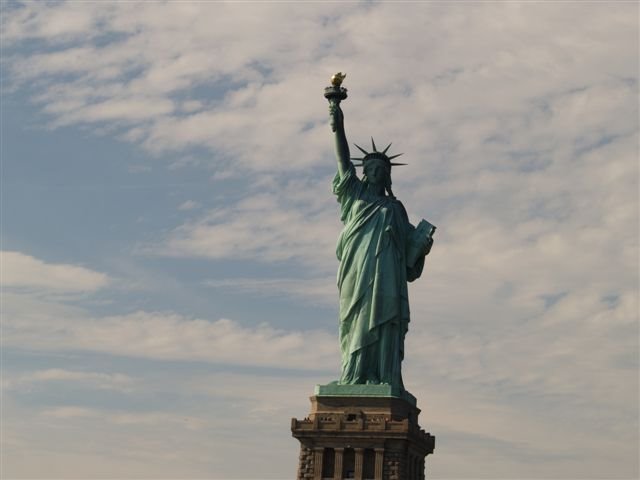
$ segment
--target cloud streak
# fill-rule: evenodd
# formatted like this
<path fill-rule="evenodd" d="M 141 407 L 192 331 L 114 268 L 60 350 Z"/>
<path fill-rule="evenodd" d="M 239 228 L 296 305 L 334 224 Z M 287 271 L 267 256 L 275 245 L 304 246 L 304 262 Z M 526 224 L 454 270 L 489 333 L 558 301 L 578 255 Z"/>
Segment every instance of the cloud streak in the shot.
<path fill-rule="evenodd" d="M 3 321 L 3 345 L 11 347 L 49 352 L 70 350 L 106 353 L 113 355 L 148 358 L 157 360 L 200 361 L 236 365 L 316 370 L 326 368 L 337 356 L 337 346 L 333 336 L 321 331 L 286 331 L 275 329 L 264 323 L 254 327 L 245 327 L 234 321 L 225 319 L 213 321 L 186 317 L 173 313 L 148 312 L 140 311 L 125 315 L 92 318 L 82 311 L 69 309 L 64 317 L 48 316 L 47 302 L 41 302 L 35 311 L 33 303 L 27 304 L 29 308 L 25 310 L 20 298 L 15 295 L 5 295 L 5 317 Z M 52 304 L 56 309 L 65 311 L 64 306 Z"/>
<path fill-rule="evenodd" d="M 512 138 L 512 127 L 531 120 L 522 109 L 531 110 L 531 102 L 579 88 L 589 88 L 605 107 L 611 96 L 597 92 L 605 82 L 635 79 L 635 69 L 615 55 L 609 55 L 610 48 L 632 38 L 635 27 L 623 3 L 604 9 L 595 4 L 585 9 L 571 5 L 483 4 L 445 8 L 435 3 L 396 9 L 388 5 L 309 6 L 287 11 L 288 21 L 282 24 L 283 5 L 209 4 L 110 4 L 97 8 L 75 3 L 56 5 L 25 4 L 5 17 L 3 30 L 9 43 L 35 37 L 49 43 L 52 49 L 26 57 L 10 56 L 7 61 L 15 85 L 29 88 L 38 79 L 36 99 L 57 126 L 101 122 L 122 130 L 126 137 L 156 152 L 202 145 L 217 152 L 217 163 L 233 157 L 234 163 L 257 171 L 307 168 L 321 163 L 326 134 L 321 80 L 336 68 L 349 64 L 349 79 L 358 83 L 358 95 L 348 101 L 353 131 L 358 138 L 369 137 L 370 119 L 385 118 L 389 135 L 419 157 L 437 142 L 472 146 L 473 133 L 483 130 L 486 137 Z M 570 115 L 546 125 L 564 138 L 569 128 L 582 132 L 585 121 L 601 126 L 597 117 L 572 117 L 581 106 L 574 103 Z M 257 17 L 274 26 L 256 42 Z M 63 23 L 42 20 L 69 17 L 68 31 L 62 31 Z M 59 41 L 63 38 L 81 40 L 81 47 Z M 451 36 L 454 24 L 465 31 L 464 35 Z M 95 38 L 113 36 L 109 42 L 97 42 Z M 408 58 L 429 60 L 412 62 L 407 71 Z M 411 132 L 402 132 L 403 125 L 412 125 Z M 413 21 L 405 24 L 409 8 Z M 551 33 L 562 29 L 562 37 Z M 385 69 L 378 63 L 384 57 Z"/>
<path fill-rule="evenodd" d="M 78 383 L 92 386 L 99 389 L 110 390 L 117 390 L 128 391 L 134 384 L 134 379 L 127 375 L 119 373 L 112 373 L 92 372 L 54 368 L 55 369 L 40 370 L 27 374 L 20 375 L 13 378 L 5 378 L 3 387 L 6 389 L 28 389 L 37 384 L 58 382 L 63 383 Z"/>
<path fill-rule="evenodd" d="M 84 267 L 66 264 L 54 264 L 45 262 L 20 252 L 12 251 L 1 251 L 2 267 L 1 285 L 6 288 L 34 289 L 62 293 L 93 292 L 105 287 L 110 283 L 109 277 L 102 273 L 94 271 Z"/>
<path fill-rule="evenodd" d="M 619 2 L 481 2 L 472 4 L 404 3 L 303 4 L 129 3 L 31 3 L 14 6 L 2 17 L 3 64 L 11 94 L 28 96 L 40 113 L 41 126 L 81 128 L 129 143 L 176 171 L 212 176 L 214 202 L 185 193 L 171 200 L 172 223 L 130 240 L 140 258 L 163 266 L 139 282 L 152 292 L 192 261 L 207 271 L 192 281 L 206 293 L 236 292 L 330 305 L 336 265 L 334 247 L 340 227 L 337 206 L 329 190 L 334 165 L 322 89 L 333 71 L 346 70 L 349 96 L 344 105 L 349 140 L 359 143 L 373 135 L 379 143 L 392 142 L 411 166 L 394 169 L 394 189 L 416 223 L 423 216 L 439 226 L 423 278 L 411 286 L 412 321 L 408 338 L 405 382 L 422 403 L 424 424 L 439 438 L 439 451 L 430 461 L 431 475 L 443 478 L 522 478 L 635 478 L 638 473 L 638 203 L 637 4 Z M 295 462 L 295 444 L 277 444 L 288 410 L 304 412 L 312 384 L 337 370 L 338 352 L 334 333 L 262 325 L 259 311 L 254 324 L 123 303 L 118 312 L 103 313 L 40 297 L 39 292 L 111 295 L 112 276 L 77 265 L 44 262 L 25 253 L 9 252 L 2 338 L 8 348 L 48 353 L 100 354 L 134 362 L 203 363 L 256 370 L 277 369 L 310 377 L 303 380 L 285 375 L 249 378 L 230 373 L 174 379 L 174 383 L 215 403 L 225 418 L 211 419 L 192 404 L 184 406 L 185 417 L 205 420 L 205 427 L 169 446 L 160 443 L 164 411 L 114 409 L 106 427 L 99 407 L 89 404 L 48 405 L 42 418 L 106 431 L 107 460 L 69 437 L 70 450 L 41 456 L 52 466 L 62 454 L 87 476 L 97 465 L 114 474 L 210 477 L 236 474 L 223 466 L 248 444 L 256 445 L 256 465 L 233 461 L 250 475 Z M 116 378 L 98 368 L 47 367 L 25 374 L 23 387 L 75 384 L 122 394 Z M 224 270 L 228 261 L 264 267 L 274 278 L 251 278 L 251 273 Z M 131 447 L 136 431 L 145 433 L 142 447 L 130 456 L 113 445 Z M 153 458 L 171 459 L 164 470 L 148 470 Z M 273 445 L 258 444 L 257 428 Z M 11 470 L 36 474 L 29 464 Z M 233 430 L 242 410 L 242 432 Z M 39 438 L 34 428 L 25 445 Z"/>

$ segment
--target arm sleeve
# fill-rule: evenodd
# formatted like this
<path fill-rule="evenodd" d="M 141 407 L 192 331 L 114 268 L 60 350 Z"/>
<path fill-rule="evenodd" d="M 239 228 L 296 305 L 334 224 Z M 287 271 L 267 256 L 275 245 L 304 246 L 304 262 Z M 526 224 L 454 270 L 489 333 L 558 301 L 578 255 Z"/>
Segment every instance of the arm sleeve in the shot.
<path fill-rule="evenodd" d="M 348 169 L 341 177 L 339 171 L 335 176 L 332 183 L 332 187 L 333 193 L 337 196 L 337 200 L 341 206 L 341 222 L 346 223 L 349 219 L 349 215 L 354 202 L 357 200 L 361 190 L 362 184 L 361 180 L 357 178 L 354 165 L 351 162 Z"/>
<path fill-rule="evenodd" d="M 425 257 L 421 256 L 414 264 L 406 269 L 407 275 L 407 281 L 412 282 L 421 276 L 424 266 L 425 261 Z"/>
<path fill-rule="evenodd" d="M 406 266 L 407 281 L 412 282 L 421 276 L 424 267 L 425 259 L 425 255 L 422 255 L 420 251 L 420 244 L 415 237 L 417 234 L 417 229 L 408 221 L 408 217 L 403 206 L 403 211 L 406 224 L 406 246 L 405 255 L 407 263 Z"/>

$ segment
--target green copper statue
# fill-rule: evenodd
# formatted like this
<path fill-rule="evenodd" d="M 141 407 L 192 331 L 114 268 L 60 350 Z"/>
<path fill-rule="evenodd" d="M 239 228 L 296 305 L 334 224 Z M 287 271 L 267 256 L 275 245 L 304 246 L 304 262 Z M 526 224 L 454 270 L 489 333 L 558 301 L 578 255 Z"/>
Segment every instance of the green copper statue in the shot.
<path fill-rule="evenodd" d="M 361 158 L 351 158 L 344 128 L 344 117 L 339 102 L 347 97 L 347 90 L 340 85 L 345 76 L 339 73 L 332 77 L 332 86 L 325 88 L 325 96 L 329 101 L 330 120 L 335 142 L 338 171 L 333 181 L 333 190 L 341 207 L 341 218 L 344 226 L 337 243 L 337 256 L 340 262 L 337 279 L 339 291 L 340 329 L 339 334 L 342 358 L 342 372 L 338 384 L 387 384 L 397 391 L 404 391 L 400 367 L 404 356 L 404 341 L 410 319 L 407 283 L 421 277 L 425 257 L 431 249 L 435 227 L 423 219 L 416 228 L 411 224 L 402 203 L 396 199 L 391 190 L 391 168 L 395 165 L 403 165 L 390 161 L 400 155 L 386 156 L 390 146 L 379 152 L 372 138 L 372 152 L 355 145 L 365 155 Z M 357 160 L 363 168 L 362 178 L 357 177 L 354 163 L 350 160 Z"/>

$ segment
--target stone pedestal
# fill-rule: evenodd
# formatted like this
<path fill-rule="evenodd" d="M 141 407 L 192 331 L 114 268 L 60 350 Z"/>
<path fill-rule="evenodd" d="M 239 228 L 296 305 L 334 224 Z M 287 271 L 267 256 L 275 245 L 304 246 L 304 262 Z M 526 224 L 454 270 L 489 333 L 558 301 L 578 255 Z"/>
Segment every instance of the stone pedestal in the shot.
<path fill-rule="evenodd" d="M 317 386 L 315 395 L 311 397 L 311 410 L 309 416 L 302 420 L 292 419 L 291 427 L 293 436 L 301 442 L 297 480 L 339 480 L 352 478 L 359 480 L 425 480 L 425 457 L 434 451 L 435 437 L 421 429 L 418 423 L 419 410 L 415 404 L 415 398 L 406 392 L 396 396 L 391 396 L 377 386 L 369 390 L 363 385 L 358 394 L 342 395 L 341 386 Z"/>

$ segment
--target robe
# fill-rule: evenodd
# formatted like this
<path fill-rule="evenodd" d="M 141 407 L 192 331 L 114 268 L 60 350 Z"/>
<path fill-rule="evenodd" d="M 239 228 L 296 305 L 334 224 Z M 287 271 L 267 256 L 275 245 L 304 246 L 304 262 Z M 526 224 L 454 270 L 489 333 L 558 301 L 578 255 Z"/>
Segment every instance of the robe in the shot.
<path fill-rule="evenodd" d="M 401 202 L 388 196 L 375 196 L 368 191 L 366 183 L 357 178 L 353 164 L 343 175 L 336 174 L 333 183 L 333 190 L 341 207 L 341 217 L 344 227 L 338 239 L 336 253 L 340 262 L 337 278 L 339 293 L 339 333 L 342 362 L 341 384 L 387 384 L 402 388 L 401 363 L 404 356 L 404 340 L 410 320 L 407 281 L 413 281 L 421 275 L 424 263 L 423 255 L 412 265 L 407 265 L 407 249 L 415 227 L 409 223 L 407 214 Z"/>

